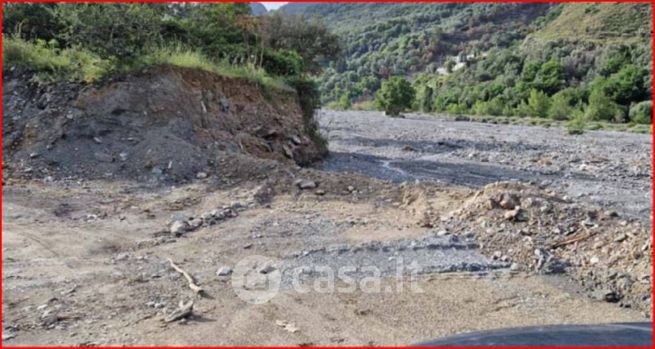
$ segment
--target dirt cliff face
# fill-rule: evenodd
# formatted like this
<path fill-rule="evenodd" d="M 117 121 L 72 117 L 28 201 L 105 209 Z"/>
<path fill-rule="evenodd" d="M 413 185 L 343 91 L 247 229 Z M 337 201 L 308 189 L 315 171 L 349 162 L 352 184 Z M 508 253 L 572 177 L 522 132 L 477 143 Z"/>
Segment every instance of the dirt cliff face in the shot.
<path fill-rule="evenodd" d="M 224 77 L 198 70 L 164 66 L 94 85 L 28 83 L 25 74 L 8 72 L 4 78 L 3 107 L 3 156 L 10 172 L 35 177 L 125 178 L 142 180 L 187 181 L 200 174 L 220 174 L 231 158 L 242 155 L 303 165 L 320 158 L 324 151 L 309 138 L 295 91 L 264 89 L 249 81 Z"/>

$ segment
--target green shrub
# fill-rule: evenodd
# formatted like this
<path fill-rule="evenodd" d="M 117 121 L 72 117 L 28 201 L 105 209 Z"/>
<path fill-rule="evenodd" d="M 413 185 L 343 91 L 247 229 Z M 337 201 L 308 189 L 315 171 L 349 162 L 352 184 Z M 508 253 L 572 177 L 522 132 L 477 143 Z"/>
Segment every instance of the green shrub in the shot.
<path fill-rule="evenodd" d="M 495 98 L 489 101 L 476 101 L 472 108 L 473 113 L 477 115 L 485 115 L 498 116 L 503 115 L 504 104 L 499 98 Z"/>
<path fill-rule="evenodd" d="M 296 91 L 298 99 L 303 115 L 303 126 L 310 138 L 317 147 L 322 156 L 328 153 L 327 145 L 327 140 L 320 134 L 318 124 L 314 116 L 315 110 L 320 107 L 320 94 L 317 82 L 309 79 L 298 77 L 288 79 L 288 82 Z"/>
<path fill-rule="evenodd" d="M 343 110 L 347 110 L 351 108 L 352 106 L 350 99 L 348 95 L 344 93 L 340 98 L 338 103 L 338 107 Z"/>
<path fill-rule="evenodd" d="M 634 65 L 626 65 L 618 72 L 610 76 L 605 83 L 603 87 L 605 92 L 615 103 L 623 105 L 628 105 L 632 102 L 638 101 L 645 98 L 646 94 L 642 87 L 643 87 L 645 77 L 647 73 L 645 69 L 641 69 Z"/>
<path fill-rule="evenodd" d="M 534 89 L 530 91 L 530 95 L 528 99 L 528 105 L 530 109 L 531 116 L 544 117 L 548 117 L 548 112 L 550 105 L 550 100 L 548 96 L 544 92 Z"/>
<path fill-rule="evenodd" d="M 619 109 L 616 104 L 612 102 L 610 98 L 605 93 L 603 89 L 597 87 L 592 90 L 589 98 L 589 102 L 585 109 L 585 115 L 586 119 L 591 120 L 610 121 L 614 120 L 619 112 Z"/>
<path fill-rule="evenodd" d="M 100 79 L 112 70 L 113 66 L 110 61 L 101 59 L 96 55 L 80 48 L 74 48 L 58 49 L 53 41 L 49 45 L 42 40 L 34 42 L 28 42 L 17 37 L 3 37 L 3 67 L 15 66 L 24 67 L 33 70 L 48 79 L 59 80 L 84 81 L 89 82 Z"/>
<path fill-rule="evenodd" d="M 580 111 L 576 111 L 570 120 L 566 123 L 566 127 L 569 134 L 575 135 L 584 133 L 585 128 L 587 123 L 587 120 L 584 113 Z"/>
<path fill-rule="evenodd" d="M 465 114 L 469 111 L 466 105 L 459 103 L 451 103 L 453 104 L 449 104 L 446 108 L 446 112 L 449 114 L 455 114 L 453 115 L 461 114 Z"/>
<path fill-rule="evenodd" d="M 564 69 L 562 65 L 558 62 L 554 60 L 550 60 L 542 65 L 536 75 L 534 81 L 534 86 L 548 94 L 552 94 L 556 92 L 561 89 L 565 82 L 564 75 Z"/>
<path fill-rule="evenodd" d="M 55 16 L 63 28 L 56 37 L 70 45 L 79 45 L 103 57 L 115 57 L 119 59 L 133 59 L 150 46 L 162 45 L 160 33 L 162 28 L 163 7 L 156 4 L 122 3 L 60 3 L 54 10 Z"/>
<path fill-rule="evenodd" d="M 3 5 L 3 14 L 2 23 L 3 33 L 8 36 L 18 36 L 27 40 L 42 39 L 49 41 L 55 38 L 57 34 L 62 28 L 61 23 L 56 19 L 53 9 L 58 5 L 51 3 L 15 3 L 5 2 Z"/>
<path fill-rule="evenodd" d="M 550 106 L 548 111 L 548 115 L 551 119 L 558 120 L 566 120 L 570 118 L 573 108 L 570 104 L 570 99 L 561 91 L 552 96 L 552 102 Z"/>
<path fill-rule="evenodd" d="M 524 117 L 531 116 L 532 112 L 531 108 L 525 101 L 521 101 L 514 110 L 514 115 L 521 117 Z"/>
<path fill-rule="evenodd" d="M 376 103 L 379 108 L 385 111 L 385 113 L 391 116 L 397 116 L 403 111 L 411 107 L 415 97 L 415 90 L 407 80 L 401 77 L 395 76 L 384 82 L 376 95 Z"/>
<path fill-rule="evenodd" d="M 262 66 L 266 72 L 273 75 L 286 76 L 296 76 L 302 74 L 304 68 L 303 59 L 299 54 L 294 51 L 286 50 L 275 51 L 271 50 L 267 50 L 264 52 Z"/>
<path fill-rule="evenodd" d="M 653 106 L 652 101 L 644 101 L 631 105 L 629 112 L 629 117 L 630 121 L 635 123 L 642 124 L 652 124 Z"/>
<path fill-rule="evenodd" d="M 431 112 L 433 109 L 434 91 L 432 87 L 428 86 L 425 86 L 421 89 L 419 89 L 416 98 L 417 105 L 417 109 L 424 112 Z"/>

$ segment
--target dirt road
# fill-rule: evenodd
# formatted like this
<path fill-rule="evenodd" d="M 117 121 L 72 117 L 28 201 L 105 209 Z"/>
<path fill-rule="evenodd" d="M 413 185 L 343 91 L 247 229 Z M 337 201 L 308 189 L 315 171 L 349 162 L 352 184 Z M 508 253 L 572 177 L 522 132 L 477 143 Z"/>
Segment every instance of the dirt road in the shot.
<path fill-rule="evenodd" d="M 582 199 L 614 206 L 620 211 L 646 220 L 650 210 L 650 169 L 643 164 L 651 157 L 648 137 L 629 134 L 609 134 L 601 141 L 591 133 L 578 138 L 563 136 L 563 131 L 416 119 L 385 119 L 376 114 L 323 112 L 320 120 L 334 154 L 318 167 L 328 171 L 290 169 L 286 178 L 270 178 L 229 186 L 217 184 L 212 177 L 181 186 L 146 187 L 139 183 L 107 181 L 13 181 L 3 186 L 3 343 L 9 345 L 404 345 L 466 331 L 543 324 L 644 321 L 643 312 L 590 298 L 564 276 L 545 276 L 513 269 L 511 261 L 495 258 L 480 251 L 474 235 L 449 233 L 417 225 L 411 189 L 366 177 L 371 176 L 398 182 L 430 179 L 442 182 L 430 186 L 432 210 L 447 213 L 472 196 L 470 187 L 512 178 L 548 182 Z M 178 236 L 169 232 L 170 222 L 178 219 L 213 221 Z M 187 280 L 170 266 L 169 258 L 190 274 L 203 291 L 199 296 L 189 289 Z M 165 323 L 182 302 L 194 300 L 192 315 Z M 361 176 L 329 172 L 349 170 L 366 174 Z"/>

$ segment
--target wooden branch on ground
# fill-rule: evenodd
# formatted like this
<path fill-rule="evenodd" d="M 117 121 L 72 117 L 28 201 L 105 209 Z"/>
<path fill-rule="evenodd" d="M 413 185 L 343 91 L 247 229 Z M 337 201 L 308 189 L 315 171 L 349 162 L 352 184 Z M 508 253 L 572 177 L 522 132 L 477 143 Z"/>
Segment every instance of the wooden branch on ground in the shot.
<path fill-rule="evenodd" d="M 597 234 L 595 233 L 597 232 L 593 232 L 588 229 L 584 224 L 581 224 L 581 227 L 585 230 L 586 234 L 574 237 L 560 241 L 555 243 L 550 246 L 551 249 L 555 249 L 564 246 L 577 242 L 585 240 Z"/>
<path fill-rule="evenodd" d="M 189 288 L 192 290 L 197 294 L 199 294 L 203 292 L 202 288 L 196 284 L 192 276 L 187 272 L 175 264 L 171 258 L 167 258 L 172 268 L 183 275 L 186 279 L 188 283 Z"/>

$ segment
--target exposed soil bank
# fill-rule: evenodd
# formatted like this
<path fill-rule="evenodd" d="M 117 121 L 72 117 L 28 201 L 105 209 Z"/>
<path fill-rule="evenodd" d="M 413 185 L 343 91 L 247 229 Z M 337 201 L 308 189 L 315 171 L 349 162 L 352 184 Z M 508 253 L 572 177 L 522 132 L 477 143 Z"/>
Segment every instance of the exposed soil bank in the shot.
<path fill-rule="evenodd" d="M 112 178 L 160 181 L 187 181 L 196 177 L 214 174 L 223 178 L 233 167 L 230 163 L 235 154 L 245 154 L 254 158 L 306 164 L 321 158 L 323 150 L 309 138 L 296 92 L 261 88 L 248 80 L 227 78 L 199 70 L 163 66 L 93 85 L 29 83 L 33 80 L 29 73 L 9 72 L 4 76 L 3 115 L 3 151 L 6 175 L 10 172 L 18 176 L 37 177 Z"/>

